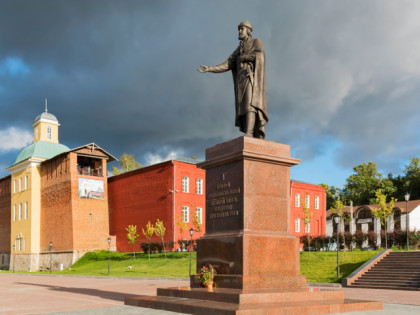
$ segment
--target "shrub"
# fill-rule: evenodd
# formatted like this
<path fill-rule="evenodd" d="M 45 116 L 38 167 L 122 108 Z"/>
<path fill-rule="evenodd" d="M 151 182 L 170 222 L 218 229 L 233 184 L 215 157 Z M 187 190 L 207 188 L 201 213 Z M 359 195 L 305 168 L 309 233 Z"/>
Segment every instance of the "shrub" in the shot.
<path fill-rule="evenodd" d="M 375 250 L 377 249 L 377 242 L 376 244 L 377 237 L 377 233 L 372 231 L 367 233 L 367 238 L 369 247 Z"/>
<path fill-rule="evenodd" d="M 340 249 L 343 249 L 344 247 L 344 238 L 343 233 L 339 233 L 338 236 L 339 245 Z M 333 237 L 334 242 L 336 242 L 337 238 L 337 233 L 334 233 L 332 239 Z"/>
<path fill-rule="evenodd" d="M 325 244 L 325 237 L 323 236 L 317 236 L 312 239 L 311 244 L 315 249 L 317 251 L 319 251 L 324 248 Z"/>
<path fill-rule="evenodd" d="M 352 250 L 353 249 L 353 245 L 354 237 L 350 232 L 345 232 L 344 235 L 344 242 L 346 246 L 349 250 Z"/>
<path fill-rule="evenodd" d="M 367 234 L 361 231 L 357 231 L 354 235 L 354 239 L 357 248 L 362 249 L 363 245 L 363 244 L 367 239 Z"/>

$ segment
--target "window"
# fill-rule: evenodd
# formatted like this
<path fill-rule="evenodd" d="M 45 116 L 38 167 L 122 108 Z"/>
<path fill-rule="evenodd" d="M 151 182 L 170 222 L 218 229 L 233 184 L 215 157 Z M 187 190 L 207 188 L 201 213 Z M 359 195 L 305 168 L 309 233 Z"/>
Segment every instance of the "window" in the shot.
<path fill-rule="evenodd" d="M 182 192 L 184 192 L 188 193 L 189 191 L 189 178 L 187 177 L 182 177 Z"/>
<path fill-rule="evenodd" d="M 300 207 L 300 194 L 295 194 L 295 207 Z"/>
<path fill-rule="evenodd" d="M 310 222 L 306 222 L 305 225 L 305 231 L 306 233 L 310 233 Z"/>
<path fill-rule="evenodd" d="M 296 219 L 295 220 L 295 232 L 300 232 L 300 219 L 298 218 Z"/>
<path fill-rule="evenodd" d="M 202 224 L 202 208 L 198 207 L 196 209 L 196 215 L 198 218 L 198 223 L 201 224 Z"/>
<path fill-rule="evenodd" d="M 19 220 L 22 220 L 22 205 L 20 202 L 19 207 Z"/>
<path fill-rule="evenodd" d="M 25 190 L 29 189 L 28 188 L 28 175 L 26 175 L 25 178 Z"/>
<path fill-rule="evenodd" d="M 14 205 L 13 218 L 14 221 L 16 221 L 16 205 Z"/>
<path fill-rule="evenodd" d="M 319 196 L 315 196 L 315 209 L 317 209 L 318 211 L 319 207 Z"/>
<path fill-rule="evenodd" d="M 22 191 L 22 178 L 19 178 L 19 192 Z"/>
<path fill-rule="evenodd" d="M 51 126 L 47 126 L 47 139 L 52 139 L 52 130 Z"/>
<path fill-rule="evenodd" d="M 35 139 L 38 140 L 39 135 L 39 131 L 38 126 L 35 130 Z"/>
<path fill-rule="evenodd" d="M 183 222 L 188 223 L 189 223 L 189 207 L 187 206 L 183 206 L 182 209 L 182 218 Z"/>
<path fill-rule="evenodd" d="M 309 208 L 310 206 L 310 197 L 311 196 L 307 195 L 306 194 L 305 199 L 306 208 Z"/>
<path fill-rule="evenodd" d="M 17 184 L 16 180 L 14 180 L 13 185 L 13 192 L 16 193 L 17 191 Z"/>
<path fill-rule="evenodd" d="M 25 202 L 25 212 L 24 210 L 25 215 L 25 219 L 28 219 L 28 202 Z"/>
<path fill-rule="evenodd" d="M 196 179 L 196 193 L 199 194 L 203 194 L 203 180 L 201 179 Z"/>

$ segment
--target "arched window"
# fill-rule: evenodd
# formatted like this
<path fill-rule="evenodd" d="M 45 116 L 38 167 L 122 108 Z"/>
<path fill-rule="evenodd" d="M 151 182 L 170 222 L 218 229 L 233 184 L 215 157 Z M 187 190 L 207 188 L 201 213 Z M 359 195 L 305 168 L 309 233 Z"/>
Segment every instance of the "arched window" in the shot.
<path fill-rule="evenodd" d="M 362 230 L 362 225 L 364 224 L 368 224 L 368 231 L 374 231 L 374 218 L 370 209 L 366 207 L 362 207 L 357 211 L 356 218 L 356 228 L 357 232 Z"/>
<path fill-rule="evenodd" d="M 401 228 L 401 210 L 398 208 L 394 208 L 393 215 L 392 223 L 393 223 L 394 230 L 400 230 Z"/>

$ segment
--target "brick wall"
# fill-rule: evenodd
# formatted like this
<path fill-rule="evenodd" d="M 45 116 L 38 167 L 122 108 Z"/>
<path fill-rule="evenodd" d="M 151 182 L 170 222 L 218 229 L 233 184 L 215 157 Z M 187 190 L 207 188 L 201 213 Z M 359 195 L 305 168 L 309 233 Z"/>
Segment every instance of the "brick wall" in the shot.
<path fill-rule="evenodd" d="M 8 176 L 0 179 L 0 253 L 10 253 L 11 229 L 11 176 Z M 1 260 L 0 263 L 1 266 Z"/>
<path fill-rule="evenodd" d="M 204 170 L 198 169 L 192 164 L 175 161 L 168 161 L 116 176 L 108 178 L 109 188 L 110 224 L 110 233 L 116 236 L 117 250 L 128 252 L 134 249 L 127 241 L 125 228 L 129 225 L 137 225 L 137 231 L 140 237 L 135 250 L 140 251 L 139 243 L 147 241 L 142 232 L 149 220 L 153 225 L 157 219 L 163 221 L 166 228 L 165 241 L 174 241 L 174 233 L 176 241 L 181 238 L 179 230 L 174 221 L 174 209 L 176 221 L 181 217 L 183 205 L 189 206 L 191 211 L 192 205 L 203 208 L 203 221 L 205 216 L 205 194 L 201 195 L 195 194 L 195 180 L 198 176 L 203 179 L 203 192 L 205 192 L 205 176 Z M 188 176 L 190 180 L 190 193 L 182 193 L 182 176 Z M 204 234 L 204 223 L 202 233 L 195 233 L 194 239 Z M 187 230 L 183 234 L 183 238 L 190 239 L 189 234 Z M 154 235 L 152 241 L 161 241 L 158 237 Z M 176 166 L 175 173 L 175 191 L 174 188 L 174 162 Z M 190 222 L 188 229 L 193 226 Z M 175 197 L 175 208 L 173 203 Z"/>

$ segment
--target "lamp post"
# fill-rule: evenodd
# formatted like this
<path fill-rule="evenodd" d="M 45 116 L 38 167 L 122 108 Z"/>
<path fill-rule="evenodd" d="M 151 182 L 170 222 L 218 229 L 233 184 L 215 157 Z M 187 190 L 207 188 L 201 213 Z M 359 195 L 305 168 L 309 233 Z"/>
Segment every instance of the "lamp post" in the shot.
<path fill-rule="evenodd" d="M 13 274 L 15 271 L 15 253 L 16 245 L 11 246 L 13 247 Z"/>
<path fill-rule="evenodd" d="M 52 251 L 53 243 L 51 240 L 49 244 L 50 246 L 50 275 L 52 272 Z"/>
<path fill-rule="evenodd" d="M 109 251 L 108 260 L 108 275 L 110 275 L 110 249 L 111 239 L 109 236 L 107 240 L 108 244 L 108 253 Z"/>
<path fill-rule="evenodd" d="M 191 272 L 192 256 L 191 250 L 192 244 L 192 238 L 194 231 L 194 229 L 192 228 L 189 230 L 191 239 L 190 244 L 189 251 L 190 249 L 190 258 L 189 271 L 189 275 L 191 279 Z"/>
<path fill-rule="evenodd" d="M 340 218 L 341 218 L 338 214 L 334 216 L 334 221 L 337 225 L 337 277 L 341 276 L 340 275 L 339 257 L 339 228 Z"/>
<path fill-rule="evenodd" d="M 406 203 L 406 229 L 407 247 L 407 251 L 409 251 L 409 217 L 408 206 L 408 202 L 410 198 L 410 194 L 407 192 L 404 196 Z"/>

